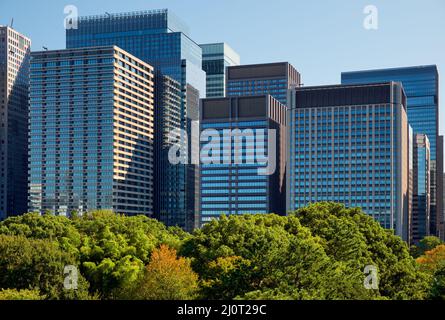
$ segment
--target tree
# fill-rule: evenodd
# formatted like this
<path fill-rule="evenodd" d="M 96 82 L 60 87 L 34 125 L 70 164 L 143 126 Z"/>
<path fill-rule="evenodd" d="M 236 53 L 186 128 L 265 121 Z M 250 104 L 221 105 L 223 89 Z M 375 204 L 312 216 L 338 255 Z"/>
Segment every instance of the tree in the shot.
<path fill-rule="evenodd" d="M 25 237 L 31 240 L 44 240 L 55 243 L 60 249 L 68 254 L 78 266 L 81 273 L 88 281 L 91 294 L 96 295 L 104 299 L 114 299 L 122 287 L 129 286 L 136 281 L 143 270 L 145 265 L 149 263 L 151 252 L 161 244 L 165 244 L 172 248 L 180 248 L 181 238 L 191 236 L 176 229 L 167 229 L 163 224 L 144 216 L 130 217 L 122 216 L 106 210 L 99 210 L 71 219 L 50 215 L 29 214 L 18 217 L 10 218 L 0 223 L 0 234 Z"/>
<path fill-rule="evenodd" d="M 424 270 L 433 276 L 433 281 L 430 292 L 430 298 L 436 300 L 445 300 L 445 245 L 440 245 L 435 248 L 427 252 L 416 260 L 419 264 L 423 270 Z"/>
<path fill-rule="evenodd" d="M 367 266 L 373 266 L 377 268 L 379 277 L 379 291 L 381 296 L 392 299 L 423 299 L 427 297 L 431 278 L 419 269 L 414 260 L 410 255 L 406 243 L 399 237 L 394 235 L 393 231 L 382 228 L 378 222 L 358 209 L 348 209 L 343 205 L 332 203 L 317 203 L 297 211 L 293 214 L 301 221 L 302 225 L 308 227 L 313 234 L 321 238 L 321 242 L 328 255 L 337 261 L 342 261 L 352 268 L 363 270 Z"/>
<path fill-rule="evenodd" d="M 7 289 L 16 289 L 20 290 L 29 289 L 38 289 L 40 293 L 50 299 L 89 299 L 88 290 L 88 284 L 83 277 L 79 273 L 77 290 L 66 290 L 64 287 L 64 270 L 66 266 L 76 265 L 76 259 L 69 254 L 63 251 L 58 247 L 57 243 L 46 240 L 36 240 L 24 238 L 23 236 L 16 236 L 0 235 L 0 288 Z"/>
<path fill-rule="evenodd" d="M 178 258 L 176 250 L 172 249 L 165 245 L 161 245 L 159 249 L 154 250 L 151 256 L 151 260 L 141 278 L 136 284 L 127 297 L 137 300 L 189 300 L 195 298 L 198 285 L 198 277 L 191 268 L 190 261 L 182 257 Z"/>
<path fill-rule="evenodd" d="M 0 301 L 3 300 L 43 300 L 45 297 L 41 295 L 39 291 L 37 290 L 28 290 L 6 289 L 0 289 Z"/>
<path fill-rule="evenodd" d="M 418 258 L 423 255 L 428 251 L 430 251 L 444 243 L 438 238 L 433 236 L 428 236 L 426 237 L 420 241 L 418 245 L 412 246 L 410 251 L 412 256 L 415 258 Z"/>
<path fill-rule="evenodd" d="M 434 273 L 434 279 L 430 294 L 430 299 L 437 300 L 445 300 L 445 263 L 442 263 L 437 269 Z"/>
<path fill-rule="evenodd" d="M 440 245 L 429 251 L 425 252 L 425 254 L 417 259 L 416 261 L 420 264 L 422 269 L 429 272 L 435 272 L 442 267 L 445 263 L 445 245 Z"/>
<path fill-rule="evenodd" d="M 363 288 L 363 275 L 360 270 L 348 268 L 346 264 L 332 260 L 325 252 L 319 238 L 313 237 L 309 229 L 301 225 L 297 217 L 282 217 L 275 215 L 245 215 L 241 216 L 222 216 L 219 221 L 213 221 L 194 233 L 194 236 L 186 241 L 180 254 L 193 258 L 192 267 L 201 276 L 200 297 L 206 299 L 253 299 L 257 298 L 280 299 L 369 299 L 375 297 L 374 293 Z"/>

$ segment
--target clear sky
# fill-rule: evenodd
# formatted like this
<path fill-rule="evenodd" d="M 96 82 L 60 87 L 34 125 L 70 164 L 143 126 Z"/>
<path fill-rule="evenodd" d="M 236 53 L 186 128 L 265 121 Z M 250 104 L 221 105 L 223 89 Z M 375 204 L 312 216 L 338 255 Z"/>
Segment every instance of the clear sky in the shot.
<path fill-rule="evenodd" d="M 65 48 L 64 11 L 65 5 L 76 5 L 80 15 L 99 14 L 165 8 L 171 9 L 191 27 L 191 36 L 197 43 L 226 42 L 239 53 L 243 64 L 283 61 L 289 61 L 301 72 L 305 85 L 332 84 L 339 83 L 341 71 L 433 64 L 438 65 L 441 78 L 441 133 L 445 132 L 445 0 L 253 0 L 33 0 L 0 0 L 0 24 L 9 24 L 14 17 L 14 28 L 32 38 L 33 50 L 41 50 L 43 46 L 53 49 Z M 374 5 L 379 10 L 378 30 L 367 30 L 362 26 L 366 15 L 362 12 L 367 5 Z"/>

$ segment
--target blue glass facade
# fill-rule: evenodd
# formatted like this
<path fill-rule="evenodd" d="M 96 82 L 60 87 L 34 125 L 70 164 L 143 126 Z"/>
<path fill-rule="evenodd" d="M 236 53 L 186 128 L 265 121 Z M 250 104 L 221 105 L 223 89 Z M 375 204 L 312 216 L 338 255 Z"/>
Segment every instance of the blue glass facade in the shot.
<path fill-rule="evenodd" d="M 188 83 L 201 92 L 201 97 L 205 97 L 206 86 L 205 73 L 202 69 L 202 49 L 189 36 L 187 27 L 167 9 L 150 11 L 97 16 L 79 17 L 78 29 L 71 29 L 66 31 L 66 48 L 90 47 L 108 45 L 116 45 L 152 65 L 156 71 L 177 81 L 184 86 Z M 185 68 L 189 70 L 189 74 L 185 72 Z"/>
<path fill-rule="evenodd" d="M 217 219 L 222 215 L 265 214 L 269 213 L 284 214 L 285 192 L 285 123 L 285 106 L 269 96 L 246 97 L 221 99 L 204 99 L 201 104 L 201 152 L 200 185 L 201 195 L 200 202 L 201 224 L 207 223 L 213 219 Z M 270 163 L 272 156 L 276 165 L 276 169 L 271 175 L 263 174 Z M 253 111 L 251 115 L 244 112 L 245 105 L 254 109 L 263 110 L 259 113 Z M 277 132 L 276 141 L 270 140 L 269 133 L 270 129 Z M 227 111 L 226 116 L 222 117 L 216 116 L 222 110 Z M 275 154 L 271 154 L 271 144 L 277 147 Z M 259 161 L 264 157 L 269 158 L 269 163 Z M 236 134 L 234 130 L 239 130 L 239 135 Z"/>
<path fill-rule="evenodd" d="M 269 94 L 283 104 L 287 105 L 288 90 L 292 88 L 300 86 L 301 76 L 293 66 L 288 63 L 274 63 L 270 64 L 248 65 L 229 67 L 227 71 L 227 97 L 234 96 L 240 96 L 264 94 Z"/>
<path fill-rule="evenodd" d="M 238 66 L 240 63 L 240 56 L 231 48 L 225 43 L 214 43 L 210 44 L 202 44 L 200 45 L 203 51 L 203 69 L 207 75 L 207 98 L 220 97 L 224 97 L 226 90 L 226 73 L 227 67 L 234 66 Z"/>
<path fill-rule="evenodd" d="M 409 214 L 408 191 L 409 160 L 408 153 L 408 131 L 403 90 L 395 84 L 382 85 L 309 87 L 296 90 L 292 104 L 289 146 L 290 150 L 288 188 L 289 192 L 287 205 L 288 211 L 293 211 L 312 203 L 323 201 L 332 201 L 342 203 L 349 207 L 360 207 L 384 227 L 395 230 L 401 237 L 408 238 L 408 220 Z"/>
<path fill-rule="evenodd" d="M 404 88 L 407 98 L 407 108 L 409 123 L 414 130 L 414 134 L 421 133 L 427 135 L 430 141 L 431 149 L 431 160 L 436 160 L 436 141 L 439 133 L 438 122 L 438 71 L 436 66 L 424 66 L 420 67 L 414 67 L 376 70 L 349 72 L 342 73 L 342 84 L 377 83 L 390 81 L 401 82 Z"/>
<path fill-rule="evenodd" d="M 31 45 L 31 40 L 10 27 L 0 25 L 0 143 L 0 220 L 5 219 L 9 216 L 14 216 L 26 213 L 28 209 L 27 202 L 27 180 L 28 158 L 28 121 L 29 69 Z"/>
<path fill-rule="evenodd" d="M 169 99 L 158 95 L 165 94 L 165 90 L 157 87 L 164 82 L 166 76 L 179 84 L 180 93 L 179 110 L 179 127 L 190 134 L 191 120 L 198 120 L 197 111 L 199 98 L 204 98 L 206 94 L 206 76 L 202 68 L 202 49 L 189 36 L 189 29 L 170 11 L 166 9 L 140 12 L 84 17 L 79 18 L 78 29 L 67 30 L 67 48 L 106 45 L 116 45 L 145 61 L 154 67 L 156 75 L 155 82 L 155 99 L 157 104 L 155 108 L 155 119 L 158 128 L 166 125 L 162 117 L 165 113 L 156 111 L 165 108 L 171 109 L 171 98 L 168 105 L 158 104 Z M 196 171 L 193 165 L 178 165 L 178 170 L 172 170 L 169 163 L 163 161 L 155 163 L 157 175 L 155 178 L 157 194 L 155 200 L 155 209 L 157 217 L 168 225 L 177 225 L 189 231 L 198 225 L 194 218 L 199 194 L 196 188 Z M 166 137 L 162 130 L 157 130 L 155 134 L 156 146 L 161 147 Z M 157 148 L 156 153 L 163 152 Z M 165 159 L 163 156 L 156 159 Z M 198 99 L 193 99 L 196 95 Z"/>
<path fill-rule="evenodd" d="M 412 241 L 415 245 L 426 236 L 430 235 L 430 144 L 427 136 L 422 134 L 418 134 L 414 136 L 413 153 L 413 166 L 415 169 L 413 172 L 413 202 L 412 227 Z"/>
<path fill-rule="evenodd" d="M 258 176 L 258 169 L 265 167 L 251 162 L 253 159 L 248 158 L 248 153 L 260 147 L 259 151 L 264 152 L 267 156 L 267 138 L 260 142 L 254 139 L 243 139 L 238 146 L 242 153 L 241 160 L 243 164 L 236 164 L 219 165 L 211 164 L 202 164 L 201 173 L 201 220 L 203 224 L 223 214 L 235 214 L 235 215 L 252 213 L 261 214 L 269 213 L 268 198 L 268 176 Z M 254 134 L 259 130 L 266 130 L 269 122 L 265 121 L 205 123 L 201 125 L 202 130 L 211 129 L 215 129 L 221 137 L 223 137 L 224 130 L 240 129 L 241 130 L 252 129 Z M 224 150 L 222 157 L 222 161 L 234 160 L 235 140 L 225 141 L 221 138 L 219 143 L 212 142 L 213 146 Z M 231 158 L 228 154 L 229 149 L 233 152 Z M 208 158 L 203 157 L 201 161 L 208 161 Z"/>
<path fill-rule="evenodd" d="M 439 79 L 437 66 L 431 65 L 425 66 L 385 69 L 349 72 L 342 73 L 342 84 L 375 83 L 379 82 L 392 81 L 401 82 L 404 88 L 407 98 L 407 108 L 409 124 L 411 125 L 415 134 L 427 134 L 430 143 L 431 171 L 431 233 L 436 234 L 437 226 L 443 218 L 442 212 L 437 212 L 436 208 L 441 211 L 443 207 L 443 195 L 441 194 L 442 186 L 442 172 L 436 172 L 438 167 L 436 160 L 443 159 L 443 151 L 438 148 L 437 142 L 439 134 Z"/>
<path fill-rule="evenodd" d="M 29 200 L 30 210 L 42 213 L 48 210 L 58 215 L 70 215 L 72 211 L 85 212 L 98 209 L 110 209 L 122 214 L 134 215 L 138 214 L 153 215 L 153 160 L 154 129 L 153 68 L 115 46 L 82 49 L 36 52 L 32 54 L 30 77 L 30 129 L 29 151 L 30 155 L 29 184 L 30 196 Z"/>

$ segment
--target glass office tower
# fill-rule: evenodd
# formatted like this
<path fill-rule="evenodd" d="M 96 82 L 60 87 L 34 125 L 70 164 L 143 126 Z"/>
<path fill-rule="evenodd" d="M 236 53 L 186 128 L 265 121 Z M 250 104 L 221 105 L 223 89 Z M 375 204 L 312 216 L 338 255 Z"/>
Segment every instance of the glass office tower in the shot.
<path fill-rule="evenodd" d="M 437 173 L 438 172 L 437 176 L 443 183 L 437 183 L 437 189 L 438 199 L 441 199 L 443 201 L 437 201 L 437 216 L 436 220 L 437 220 L 436 226 L 437 230 L 436 235 L 445 242 L 445 215 L 444 213 L 445 199 L 443 196 L 444 190 L 443 177 L 441 178 L 441 172 L 444 177 L 444 159 L 443 160 L 444 152 L 437 152 L 436 169 Z M 437 147 L 439 151 L 444 149 L 444 137 L 439 135 L 437 142 Z"/>
<path fill-rule="evenodd" d="M 238 96 L 264 94 L 270 94 L 284 105 L 288 105 L 287 99 L 288 95 L 288 90 L 292 88 L 299 87 L 301 82 L 301 77 L 297 70 L 290 64 L 286 62 L 281 63 L 277 63 L 250 65 L 244 65 L 240 66 L 228 67 L 226 80 L 227 84 L 227 97 L 234 96 Z"/>
<path fill-rule="evenodd" d="M 180 105 L 180 128 L 184 130 L 191 136 L 191 127 L 192 121 L 198 121 L 199 98 L 206 97 L 206 75 L 202 68 L 202 50 L 199 45 L 192 40 L 187 26 L 181 21 L 169 9 L 80 17 L 78 23 L 78 29 L 67 30 L 66 37 L 67 48 L 74 48 L 104 45 L 116 45 L 120 47 L 151 65 L 155 68 L 155 102 L 169 101 L 169 105 L 155 105 L 155 117 L 160 127 L 166 126 L 165 121 L 171 121 L 163 119 L 161 109 L 170 108 L 173 101 L 168 98 L 159 97 L 165 90 L 156 88 L 158 84 L 162 86 L 166 76 L 179 83 L 181 94 Z M 155 201 L 155 215 L 168 225 L 177 225 L 189 231 L 198 225 L 194 218 L 199 198 L 196 175 L 198 171 L 194 165 L 179 165 L 178 170 L 171 170 L 170 164 L 163 161 L 159 163 L 156 161 L 155 177 L 157 193 Z M 165 137 L 162 132 L 157 130 L 155 134 L 156 146 L 161 146 Z M 178 197 L 170 197 L 173 192 Z"/>
<path fill-rule="evenodd" d="M 8 26 L 0 26 L 0 107 L 2 111 L 0 117 L 0 156 L 0 221 L 9 216 L 19 215 L 27 212 L 27 195 L 28 147 L 28 103 L 30 50 L 31 40 Z"/>
<path fill-rule="evenodd" d="M 229 46 L 225 43 L 214 43 L 210 44 L 202 44 L 200 45 L 203 51 L 203 69 L 207 75 L 207 98 L 220 97 L 224 97 L 226 90 L 226 73 L 227 67 L 240 65 L 240 56 Z"/>
<path fill-rule="evenodd" d="M 67 216 L 74 211 L 81 213 L 97 209 L 110 209 L 122 214 L 133 215 L 141 214 L 153 215 L 154 109 L 154 99 L 153 68 L 141 60 L 114 46 L 101 47 L 38 52 L 32 53 L 30 80 L 30 169 L 29 173 L 30 209 L 35 212 L 51 211 L 55 214 Z"/>
<path fill-rule="evenodd" d="M 201 213 L 201 223 L 204 224 L 223 215 L 260 214 L 273 213 L 285 215 L 285 205 L 286 183 L 285 179 L 286 147 L 286 107 L 269 95 L 229 98 L 204 99 L 201 103 Z M 268 135 L 272 130 L 276 133 L 275 138 Z M 266 156 L 269 161 L 263 161 Z"/>
<path fill-rule="evenodd" d="M 427 136 L 423 134 L 418 134 L 414 136 L 413 153 L 413 166 L 416 170 L 413 170 L 413 205 L 411 230 L 412 238 L 412 243 L 416 244 L 426 236 L 430 235 L 430 144 Z"/>
<path fill-rule="evenodd" d="M 400 68 L 347 72 L 342 73 L 342 84 L 372 83 L 390 81 L 396 81 L 402 83 L 407 96 L 407 109 L 409 122 L 413 129 L 415 134 L 426 134 L 429 138 L 431 150 L 431 230 L 432 234 L 437 234 L 437 226 L 442 224 L 443 216 L 441 213 L 443 206 L 443 198 L 441 193 L 442 187 L 442 173 L 443 169 L 438 170 L 439 165 L 442 169 L 444 164 L 438 164 L 436 160 L 443 159 L 443 148 L 438 147 L 439 125 L 439 79 L 437 66 L 431 65 L 429 66 L 421 66 Z"/>
<path fill-rule="evenodd" d="M 406 111 L 406 98 L 401 84 L 397 83 L 362 85 L 306 87 L 298 89 L 291 96 L 290 129 L 288 171 L 288 189 L 287 210 L 293 211 L 315 202 L 330 201 L 342 203 L 349 207 L 359 207 L 386 228 L 395 230 L 396 233 L 408 241 L 409 205 L 409 130 Z"/>

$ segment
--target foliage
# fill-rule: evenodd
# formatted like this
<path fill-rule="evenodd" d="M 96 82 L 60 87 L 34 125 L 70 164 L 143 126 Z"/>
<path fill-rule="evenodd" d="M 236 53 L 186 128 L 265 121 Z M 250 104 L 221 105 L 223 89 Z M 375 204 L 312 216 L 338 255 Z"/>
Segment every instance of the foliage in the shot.
<path fill-rule="evenodd" d="M 109 211 L 102 210 L 89 213 L 84 216 L 71 219 L 55 216 L 48 214 L 41 216 L 37 214 L 29 214 L 7 219 L 0 224 L 0 234 L 26 237 L 31 239 L 55 243 L 47 248 L 57 247 L 71 257 L 71 264 L 78 266 L 81 274 L 89 281 L 91 294 L 97 294 L 102 298 L 111 299 L 115 297 L 117 289 L 127 286 L 137 280 L 139 275 L 149 261 L 151 252 L 161 244 L 166 244 L 173 248 L 180 248 L 179 230 L 169 231 L 165 226 L 158 222 L 144 216 L 128 217 L 117 215 Z"/>
<path fill-rule="evenodd" d="M 437 300 L 441 300 L 445 301 L 445 263 L 442 263 L 434 273 L 434 280 L 430 293 L 430 299 Z"/>
<path fill-rule="evenodd" d="M 444 243 L 439 238 L 432 236 L 428 236 L 423 239 L 416 245 L 411 247 L 410 251 L 412 256 L 415 258 L 418 258 L 423 255 L 428 251 L 430 251 Z"/>
<path fill-rule="evenodd" d="M 43 300 L 45 297 L 41 295 L 39 291 L 37 290 L 28 290 L 6 289 L 0 289 L 0 301 L 3 300 Z"/>
<path fill-rule="evenodd" d="M 344 261 L 350 268 L 362 270 L 367 266 L 374 266 L 378 269 L 379 281 L 379 291 L 381 296 L 392 299 L 425 299 L 431 279 L 427 274 L 420 271 L 416 263 L 409 253 L 407 245 L 402 239 L 394 235 L 392 231 L 384 229 L 371 217 L 365 214 L 359 209 L 348 209 L 343 205 L 332 203 L 317 203 L 297 211 L 293 214 L 299 219 L 302 225 L 308 227 L 313 234 L 321 238 L 321 243 L 327 254 L 336 261 Z"/>
<path fill-rule="evenodd" d="M 373 292 L 364 289 L 361 271 L 348 268 L 346 264 L 335 261 L 326 255 L 319 238 L 312 236 L 309 229 L 302 226 L 296 217 L 282 217 L 274 215 L 247 215 L 245 216 L 222 216 L 220 220 L 211 222 L 202 229 L 195 232 L 194 237 L 184 243 L 182 254 L 193 258 L 193 268 L 201 277 L 201 297 L 209 299 L 253 299 L 258 298 L 279 299 L 365 299 L 374 297 Z"/>
<path fill-rule="evenodd" d="M 140 279 L 126 297 L 135 300 L 190 300 L 195 298 L 198 285 L 198 275 L 194 273 L 190 265 L 190 261 L 182 257 L 178 258 L 176 250 L 172 249 L 165 245 L 161 245 L 159 249 L 154 250 L 151 256 L 151 260 Z"/>
<path fill-rule="evenodd" d="M 416 261 L 420 264 L 422 269 L 427 271 L 430 272 L 434 272 L 438 270 L 441 266 L 443 264 L 445 264 L 445 245 L 439 245 L 439 246 L 429 251 L 425 252 L 425 254 L 417 259 Z"/>
<path fill-rule="evenodd" d="M 64 290 L 64 270 L 65 266 L 76 264 L 75 260 L 70 254 L 63 251 L 58 247 L 57 243 L 46 240 L 38 240 L 28 239 L 22 236 L 16 236 L 0 235 L 0 278 L 0 288 L 9 289 L 39 289 L 41 293 L 49 299 L 88 299 L 88 284 L 82 276 L 79 277 L 79 286 L 78 290 Z"/>
<path fill-rule="evenodd" d="M 425 239 L 418 247 L 427 252 L 417 263 L 410 255 L 406 244 L 390 231 L 386 230 L 359 209 L 347 209 L 343 206 L 331 203 L 319 203 L 297 211 L 289 216 L 264 215 L 225 216 L 208 224 L 193 234 L 189 234 L 178 228 L 167 228 L 162 224 L 145 216 L 127 217 L 103 210 L 92 212 L 83 216 L 73 213 L 70 219 L 48 213 L 41 216 L 34 213 L 8 219 L 0 223 L 0 287 L 3 297 L 59 299 L 263 299 L 421 299 L 428 298 L 439 299 L 444 297 L 445 270 L 443 266 L 442 247 L 435 248 L 436 239 Z M 76 266 L 79 271 L 79 290 L 68 290 L 63 289 L 64 277 L 63 270 L 66 265 Z M 364 285 L 365 266 L 375 266 L 379 274 L 379 290 L 367 290 Z"/>
<path fill-rule="evenodd" d="M 425 254 L 417 259 L 417 261 L 420 265 L 422 269 L 431 274 L 434 278 L 430 293 L 430 298 L 436 300 L 445 300 L 445 245 L 440 245 L 435 248 L 429 251 L 425 252 Z"/>

